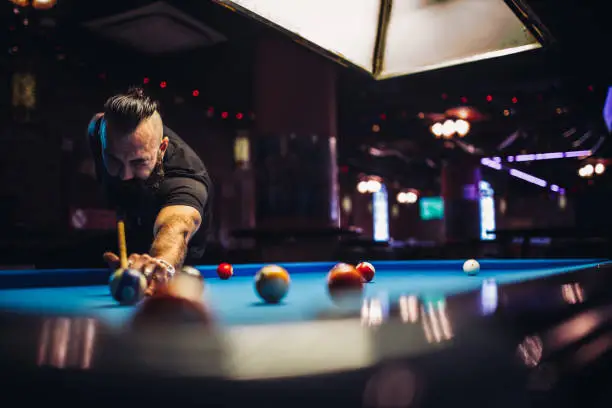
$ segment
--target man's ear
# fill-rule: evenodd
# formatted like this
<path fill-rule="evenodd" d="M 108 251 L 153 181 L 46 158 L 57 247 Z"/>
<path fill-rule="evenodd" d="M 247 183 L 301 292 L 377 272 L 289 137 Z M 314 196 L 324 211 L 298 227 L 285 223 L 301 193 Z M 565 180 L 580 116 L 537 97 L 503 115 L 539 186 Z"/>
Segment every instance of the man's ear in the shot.
<path fill-rule="evenodd" d="M 161 142 L 160 147 L 162 154 L 165 154 L 169 144 L 169 138 L 166 136 L 164 136 Z"/>

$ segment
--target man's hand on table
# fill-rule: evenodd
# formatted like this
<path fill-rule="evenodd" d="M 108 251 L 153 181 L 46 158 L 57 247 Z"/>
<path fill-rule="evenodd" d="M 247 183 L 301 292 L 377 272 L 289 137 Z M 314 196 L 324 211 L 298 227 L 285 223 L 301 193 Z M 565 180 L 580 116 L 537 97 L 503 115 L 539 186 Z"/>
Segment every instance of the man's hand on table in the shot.
<path fill-rule="evenodd" d="M 149 285 L 146 294 L 151 295 L 161 286 L 166 285 L 171 277 L 166 266 L 163 262 L 156 258 L 152 257 L 148 254 L 131 254 L 128 258 L 128 268 L 130 269 L 137 270 L 144 274 Z M 103 258 L 108 265 L 113 271 L 120 268 L 120 260 L 119 256 L 111 252 L 107 252 L 103 254 Z"/>

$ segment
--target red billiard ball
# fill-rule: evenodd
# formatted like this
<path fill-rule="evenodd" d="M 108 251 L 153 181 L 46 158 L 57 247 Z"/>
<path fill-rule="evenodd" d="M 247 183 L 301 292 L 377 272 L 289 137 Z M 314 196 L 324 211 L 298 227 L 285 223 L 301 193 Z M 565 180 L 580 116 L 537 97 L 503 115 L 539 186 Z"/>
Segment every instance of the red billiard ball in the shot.
<path fill-rule="evenodd" d="M 278 303 L 287 295 L 291 281 L 289 273 L 283 267 L 276 265 L 267 265 L 258 271 L 255 277 L 255 289 L 257 294 L 267 303 Z"/>
<path fill-rule="evenodd" d="M 207 326 L 213 323 L 213 317 L 203 298 L 203 281 L 197 277 L 182 273 L 178 273 L 169 283 L 143 302 L 132 318 L 131 325 L 132 329 L 141 329 L 190 325 L 194 324 Z"/>
<path fill-rule="evenodd" d="M 233 276 L 233 267 L 231 264 L 227 263 L 222 263 L 220 264 L 219 264 L 217 269 L 217 273 L 220 279 L 225 280 L 226 280 Z"/>
<path fill-rule="evenodd" d="M 340 263 L 333 267 L 330 271 L 327 277 L 327 281 L 328 291 L 333 301 L 338 304 L 352 304 L 360 300 L 363 292 L 364 284 L 362 275 L 358 272 L 354 266 L 344 263 Z"/>
<path fill-rule="evenodd" d="M 375 273 L 375 269 L 373 265 L 371 263 L 367 262 L 360 262 L 356 267 L 357 271 L 360 273 L 363 278 L 365 282 L 371 282 L 374 277 Z"/>
<path fill-rule="evenodd" d="M 183 298 L 173 296 L 166 292 L 164 293 L 158 293 L 146 299 L 132 317 L 131 326 L 134 329 L 161 328 L 169 326 L 201 325 L 206 326 L 210 325 L 213 321 L 210 312 L 202 302 L 198 302 Z"/>

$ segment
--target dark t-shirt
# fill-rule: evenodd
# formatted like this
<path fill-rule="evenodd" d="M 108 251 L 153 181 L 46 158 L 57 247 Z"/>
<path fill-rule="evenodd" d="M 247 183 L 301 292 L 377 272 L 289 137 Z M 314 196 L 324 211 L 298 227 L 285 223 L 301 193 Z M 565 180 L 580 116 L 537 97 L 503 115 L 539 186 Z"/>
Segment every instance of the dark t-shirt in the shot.
<path fill-rule="evenodd" d="M 108 174 L 103 161 L 100 130 L 102 118 L 97 115 L 90 124 L 88 131 L 88 140 L 94 159 L 97 178 L 104 188 L 109 207 L 115 209 L 125 219 L 128 253 L 148 253 L 153 241 L 153 232 L 155 219 L 162 208 L 172 205 L 183 205 L 190 206 L 198 210 L 203 218 L 199 229 L 190 240 L 187 259 L 199 259 L 204 251 L 210 223 L 210 204 L 212 183 L 204 164 L 194 151 L 171 129 L 164 125 L 164 136 L 168 137 L 169 144 L 163 159 L 164 176 L 157 188 L 126 192 L 122 187 L 121 180 Z"/>

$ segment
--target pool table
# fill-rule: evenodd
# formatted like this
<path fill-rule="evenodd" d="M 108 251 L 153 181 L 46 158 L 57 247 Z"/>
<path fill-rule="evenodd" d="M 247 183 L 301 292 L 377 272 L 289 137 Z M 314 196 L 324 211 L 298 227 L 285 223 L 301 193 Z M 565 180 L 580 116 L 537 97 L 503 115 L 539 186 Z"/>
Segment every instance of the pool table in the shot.
<path fill-rule="evenodd" d="M 462 270 L 463 260 L 389 261 L 372 262 L 376 269 L 376 278 L 365 286 L 365 297 L 383 297 L 392 301 L 403 295 L 413 295 L 420 298 L 437 299 L 480 289 L 483 281 L 493 279 L 497 285 L 535 280 L 545 277 L 562 274 L 602 263 L 602 259 L 543 259 L 521 260 L 485 259 L 480 261 L 481 270 L 476 276 L 468 276 Z M 220 280 L 216 274 L 216 266 L 196 266 L 206 281 L 205 299 L 219 322 L 224 325 L 251 325 L 296 322 L 314 320 L 322 314 L 335 308 L 326 290 L 326 275 L 335 263 L 318 262 L 314 263 L 290 263 L 282 265 L 289 271 L 292 280 L 289 293 L 282 303 L 275 305 L 267 305 L 260 300 L 254 290 L 253 276 L 264 264 L 234 265 L 234 276 L 228 280 Z M 102 269 L 51 269 L 47 270 L 10 270 L 0 271 L 0 309 L 46 314 L 78 315 L 94 317 L 112 326 L 119 327 L 128 321 L 136 307 L 119 306 L 110 295 L 107 283 L 110 271 Z"/>
<path fill-rule="evenodd" d="M 234 265 L 234 276 L 229 280 L 220 280 L 216 275 L 216 266 L 196 266 L 206 281 L 205 299 L 220 323 L 230 325 L 242 325 L 293 322 L 316 319 L 318 314 L 334 308 L 333 304 L 326 291 L 326 274 L 335 264 L 323 262 L 319 263 L 290 263 L 282 265 L 290 272 L 292 281 L 290 291 L 282 303 L 277 305 L 265 305 L 254 292 L 253 276 L 264 265 L 256 264 Z M 478 289 L 484 279 L 494 279 L 499 285 L 530 280 L 563 273 L 601 263 L 599 259 L 496 260 L 481 260 L 481 272 L 475 276 L 468 276 L 462 270 L 463 261 L 457 260 L 422 261 L 382 261 L 373 263 L 377 271 L 374 281 L 366 285 L 365 296 L 384 296 L 395 300 L 401 295 L 415 295 L 419 297 L 444 297 Z M 70 270 L 55 269 L 51 270 L 28 270 L 0 271 L 0 309 L 5 309 L 52 314 L 86 315 L 97 318 L 113 326 L 120 326 L 128 321 L 135 308 L 119 306 L 110 295 L 107 283 L 109 271 L 100 269 Z"/>
<path fill-rule="evenodd" d="M 270 406 L 389 406 L 385 401 L 408 407 L 489 406 L 499 408 L 522 406 L 567 406 L 569 389 L 580 403 L 593 392 L 597 381 L 583 375 L 587 367 L 612 367 L 602 356 L 612 352 L 612 278 L 611 263 L 597 259 L 517 260 L 481 259 L 481 272 L 474 277 L 462 273 L 462 260 L 438 261 L 372 262 L 378 271 L 372 283 L 367 284 L 364 302 L 354 310 L 337 308 L 326 294 L 325 277 L 333 263 L 285 263 L 292 277 L 291 291 L 280 305 L 263 305 L 253 290 L 253 275 L 262 265 L 234 265 L 234 277 L 224 282 L 216 277 L 215 266 L 198 266 L 207 283 L 205 297 L 220 324 L 208 327 L 159 327 L 143 333 L 126 330 L 125 324 L 137 307 L 118 307 L 107 292 L 107 270 L 25 270 L 0 272 L 0 374 L 4 387 L 3 396 L 16 395 L 24 405 L 39 399 L 61 401 L 64 407 L 92 403 L 116 407 L 143 404 L 183 406 L 244 406 L 249 403 Z M 36 388 L 35 394 L 22 391 Z"/>

